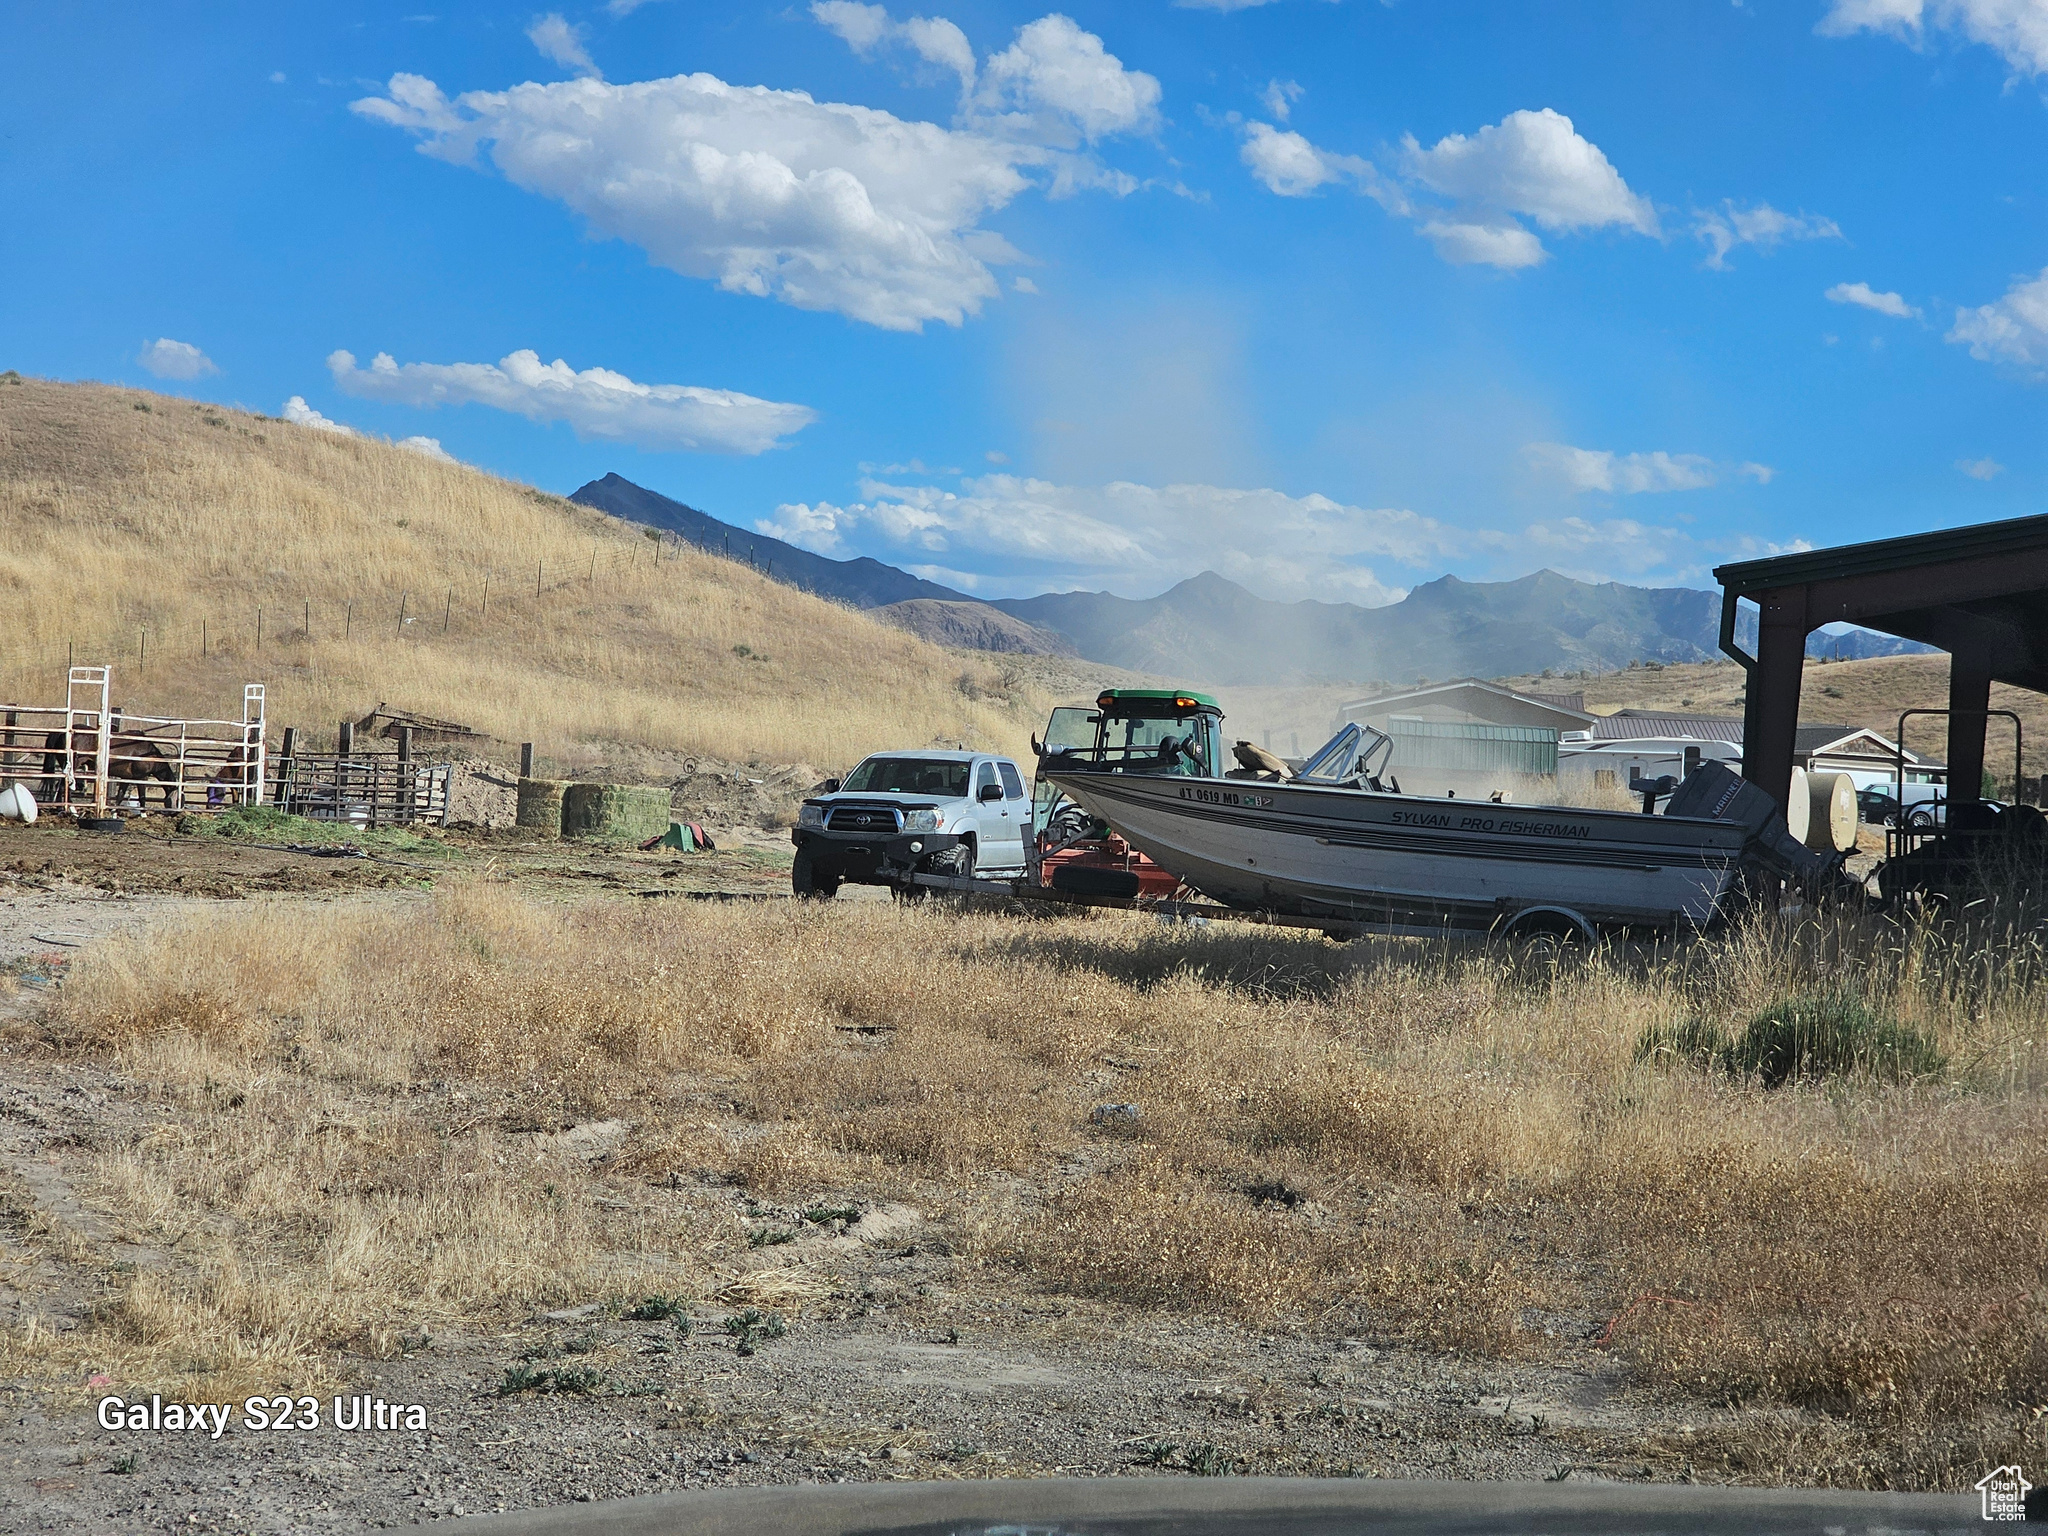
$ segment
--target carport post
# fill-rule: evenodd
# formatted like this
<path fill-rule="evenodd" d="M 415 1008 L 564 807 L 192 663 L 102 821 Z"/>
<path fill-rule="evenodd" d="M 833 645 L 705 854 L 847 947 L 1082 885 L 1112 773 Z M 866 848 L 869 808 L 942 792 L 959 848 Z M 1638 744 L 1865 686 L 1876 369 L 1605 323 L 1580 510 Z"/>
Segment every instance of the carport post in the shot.
<path fill-rule="evenodd" d="M 1948 766 L 1947 800 L 1956 802 L 1981 799 L 1992 661 L 1984 649 L 1971 645 L 1951 651 L 1947 748 Z"/>
<path fill-rule="evenodd" d="M 1795 748 L 1808 621 L 1805 586 L 1762 592 L 1757 597 L 1760 618 L 1757 659 L 1749 678 L 1745 706 L 1743 777 L 1772 795 L 1781 808 L 1788 806 Z"/>

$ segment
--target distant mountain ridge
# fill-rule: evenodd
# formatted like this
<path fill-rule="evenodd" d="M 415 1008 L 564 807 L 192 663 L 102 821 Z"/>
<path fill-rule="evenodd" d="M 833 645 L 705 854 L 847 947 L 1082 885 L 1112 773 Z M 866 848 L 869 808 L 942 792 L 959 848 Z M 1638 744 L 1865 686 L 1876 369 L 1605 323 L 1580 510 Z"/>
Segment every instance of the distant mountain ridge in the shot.
<path fill-rule="evenodd" d="M 767 535 L 737 527 L 611 473 L 576 490 L 567 499 L 633 522 L 681 534 L 689 542 L 750 564 L 793 586 L 861 608 L 874 608 L 917 598 L 950 602 L 977 602 L 967 595 L 867 557 L 842 561 L 815 554 Z"/>
<path fill-rule="evenodd" d="M 1583 582 L 1546 569 L 1508 582 L 1478 583 L 1447 576 L 1418 586 L 1399 602 L 1376 608 L 1311 600 L 1280 602 L 1265 599 L 1213 572 L 1203 572 L 1148 600 L 1079 591 L 1016 599 L 980 600 L 868 558 L 838 561 L 741 529 L 612 474 L 581 488 L 569 499 L 724 550 L 796 586 L 864 608 L 946 645 L 1002 651 L 1076 652 L 1087 660 L 1215 684 L 1266 685 L 1512 676 L 1541 671 L 1616 670 L 1634 661 L 1691 662 L 1719 659 L 1719 592 Z M 1864 630 L 1809 638 L 1808 654 L 1853 657 L 1899 654 L 1927 648 Z M 1753 648 L 1756 620 L 1747 614 L 1738 625 L 1738 641 Z"/>

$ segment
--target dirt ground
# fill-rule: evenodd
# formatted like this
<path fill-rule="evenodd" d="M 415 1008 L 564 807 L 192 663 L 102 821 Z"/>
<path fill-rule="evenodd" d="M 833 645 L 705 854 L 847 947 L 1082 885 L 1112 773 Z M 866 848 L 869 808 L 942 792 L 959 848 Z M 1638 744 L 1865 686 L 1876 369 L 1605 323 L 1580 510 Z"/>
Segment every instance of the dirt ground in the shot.
<path fill-rule="evenodd" d="M 0 1530 L 337 1531 L 641 1493 L 760 1483 L 884 1478 L 1255 1474 L 1693 1480 L 1742 1476 L 1705 1449 L 1732 1411 L 1626 1383 L 1589 1317 L 1556 1320 L 1554 1352 L 1542 1363 L 1506 1363 L 1074 1300 L 970 1261 L 946 1212 L 901 1206 L 787 1209 L 719 1181 L 682 1174 L 663 1187 L 605 1164 L 624 1127 L 602 1122 L 534 1138 L 534 1154 L 584 1163 L 617 1209 L 771 1231 L 773 1268 L 748 1272 L 700 1300 L 631 1311 L 591 1302 L 411 1340 L 399 1357 L 340 1360 L 348 1392 L 425 1408 L 426 1429 L 336 1430 L 334 1393 L 322 1395 L 316 1431 L 252 1432 L 237 1409 L 226 1433 L 104 1430 L 93 1417 L 102 1390 L 86 1374 L 60 1391 L 12 1382 L 0 1431 Z M 778 899 L 787 889 L 787 835 L 769 828 L 725 829 L 718 853 L 693 855 L 535 839 L 505 830 L 361 835 L 352 858 L 325 846 L 194 830 L 151 816 L 114 835 L 0 824 L 0 1019 L 32 1012 L 86 947 L 226 901 L 273 898 L 285 919 L 316 922 L 343 903 L 417 903 L 439 878 L 483 869 L 561 897 Z M 85 1170 L 102 1151 L 175 1130 L 177 1112 L 108 1069 L 18 1057 L 0 1072 L 0 1327 L 14 1336 L 78 1328 L 117 1273 L 180 1264 L 176 1243 L 143 1244 L 91 1205 Z M 503 1391 L 521 1372 L 601 1372 L 601 1391 Z M 748 1318 L 785 1321 L 787 1332 L 767 1337 Z"/>

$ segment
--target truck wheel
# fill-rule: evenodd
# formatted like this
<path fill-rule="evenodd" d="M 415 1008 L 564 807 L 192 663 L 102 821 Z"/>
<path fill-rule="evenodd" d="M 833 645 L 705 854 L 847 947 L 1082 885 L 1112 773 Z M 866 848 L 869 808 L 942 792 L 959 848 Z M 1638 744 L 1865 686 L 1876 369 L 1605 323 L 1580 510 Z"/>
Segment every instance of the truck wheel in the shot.
<path fill-rule="evenodd" d="M 817 868 L 814 856 L 809 848 L 799 848 L 794 857 L 792 867 L 792 889 L 795 896 L 804 899 L 828 899 L 836 895 L 841 882 L 836 875 L 826 875 Z"/>

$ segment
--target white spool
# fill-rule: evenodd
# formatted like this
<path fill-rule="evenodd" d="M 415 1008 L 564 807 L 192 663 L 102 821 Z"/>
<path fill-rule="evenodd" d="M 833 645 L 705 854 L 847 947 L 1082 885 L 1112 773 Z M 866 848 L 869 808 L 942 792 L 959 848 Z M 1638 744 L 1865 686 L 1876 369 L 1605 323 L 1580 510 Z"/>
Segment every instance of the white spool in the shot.
<path fill-rule="evenodd" d="M 25 785 L 17 784 L 0 790 L 0 819 L 31 824 L 37 819 L 38 808 L 32 794 Z"/>
<path fill-rule="evenodd" d="M 1802 843 L 1806 843 L 1812 815 L 1811 794 L 1805 769 L 1793 767 L 1786 811 L 1786 822 L 1792 838 Z"/>
<path fill-rule="evenodd" d="M 1808 830 L 1802 841 L 1810 848 L 1822 852 L 1846 852 L 1855 848 L 1858 814 L 1853 782 L 1846 773 L 1817 773 L 1808 775 L 1810 813 Z"/>

